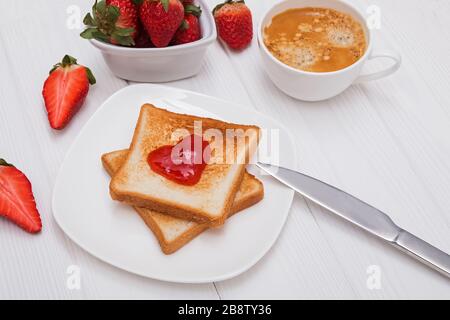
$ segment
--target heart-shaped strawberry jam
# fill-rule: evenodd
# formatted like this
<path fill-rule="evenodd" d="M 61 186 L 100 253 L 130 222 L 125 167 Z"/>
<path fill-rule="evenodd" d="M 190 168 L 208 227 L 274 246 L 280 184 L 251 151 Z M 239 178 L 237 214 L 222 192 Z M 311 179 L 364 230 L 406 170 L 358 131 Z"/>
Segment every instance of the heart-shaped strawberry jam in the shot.
<path fill-rule="evenodd" d="M 172 181 L 182 185 L 191 186 L 195 185 L 199 182 L 208 162 L 210 158 L 210 152 L 209 143 L 200 136 L 194 134 L 187 137 L 174 146 L 169 145 L 163 146 L 151 152 L 148 156 L 148 162 L 152 170 L 156 173 Z"/>

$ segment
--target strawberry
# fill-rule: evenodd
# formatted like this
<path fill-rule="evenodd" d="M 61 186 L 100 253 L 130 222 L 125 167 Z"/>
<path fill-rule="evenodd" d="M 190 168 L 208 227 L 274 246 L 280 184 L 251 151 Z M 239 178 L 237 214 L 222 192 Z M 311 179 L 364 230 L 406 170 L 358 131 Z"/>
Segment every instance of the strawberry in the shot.
<path fill-rule="evenodd" d="M 219 36 L 231 49 L 237 50 L 241 50 L 247 47 L 251 43 L 253 36 L 253 29 L 252 14 L 251 12 L 243 0 L 235 1 L 237 0 L 226 0 L 224 3 L 220 4 L 214 9 L 213 14 L 215 18 Z"/>
<path fill-rule="evenodd" d="M 74 115 L 82 106 L 89 91 L 89 85 L 97 83 L 89 68 L 77 64 L 77 60 L 70 56 L 66 55 L 63 59 L 61 63 L 56 64 L 50 72 L 49 76 L 45 82 L 43 90 L 43 95 L 47 111 L 50 124 L 52 128 L 59 130 L 63 129 L 68 123 Z"/>
<path fill-rule="evenodd" d="M 199 18 L 202 12 L 200 8 L 196 6 L 192 5 L 186 5 L 185 8 L 185 16 L 181 26 L 177 31 L 173 39 L 173 43 L 177 45 L 182 44 L 193 42 L 199 40 L 201 37 L 201 29 L 200 25 Z"/>
<path fill-rule="evenodd" d="M 36 206 L 35 200 L 32 191 L 31 183 L 24 174 L 12 165 L 8 163 L 4 160 L 0 158 L 0 215 L 10 220 L 29 233 L 39 233 L 42 229 L 42 224 L 40 216 Z"/>
<path fill-rule="evenodd" d="M 179 0 L 143 0 L 139 10 L 139 15 L 143 25 L 150 37 L 153 44 L 157 47 L 167 47 L 171 40 L 183 21 L 184 15 L 184 8 L 182 4 Z"/>
<path fill-rule="evenodd" d="M 138 48 L 150 48 L 154 47 L 154 46 L 151 41 L 150 38 L 146 32 L 140 32 L 135 42 L 135 47 Z"/>
<path fill-rule="evenodd" d="M 178 45 L 193 42 L 199 40 L 201 37 L 201 30 L 199 20 L 195 15 L 191 14 L 186 14 L 182 26 L 178 30 L 175 35 L 173 39 L 173 44 Z"/>
<path fill-rule="evenodd" d="M 103 0 L 99 2 L 96 0 L 92 10 L 92 16 L 89 12 L 85 17 L 83 21 L 87 28 L 79 35 L 86 39 L 95 39 L 113 44 L 127 46 L 134 46 L 136 40 L 139 32 L 139 28 L 137 0 Z"/>

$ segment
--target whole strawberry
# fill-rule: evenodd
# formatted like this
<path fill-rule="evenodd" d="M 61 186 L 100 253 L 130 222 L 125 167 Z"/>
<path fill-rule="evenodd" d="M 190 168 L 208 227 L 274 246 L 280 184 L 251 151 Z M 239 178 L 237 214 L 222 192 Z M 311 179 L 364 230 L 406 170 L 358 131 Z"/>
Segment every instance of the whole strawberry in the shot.
<path fill-rule="evenodd" d="M 99 2 L 96 0 L 92 10 L 92 16 L 89 12 L 84 19 L 84 23 L 88 28 L 81 33 L 81 37 L 88 39 L 95 39 L 113 44 L 125 46 L 134 46 L 137 38 L 139 30 L 138 11 L 137 0 L 103 0 Z"/>
<path fill-rule="evenodd" d="M 173 44 L 177 45 L 182 44 L 193 42 L 199 40 L 201 37 L 201 29 L 200 25 L 199 18 L 202 12 L 200 7 L 190 4 L 185 6 L 185 14 L 184 19 L 180 27 L 176 33 L 173 39 Z"/>
<path fill-rule="evenodd" d="M 50 72 L 50 74 L 44 84 L 43 95 L 50 125 L 53 129 L 60 130 L 64 128 L 70 121 L 75 114 L 82 106 L 87 96 L 90 84 L 94 84 L 97 82 L 89 68 L 77 64 L 77 60 L 70 56 L 66 55 L 63 59 L 61 63 L 56 64 Z"/>
<path fill-rule="evenodd" d="M 213 11 L 218 31 L 219 37 L 232 49 L 237 50 L 241 50 L 247 47 L 251 42 L 253 38 L 253 29 L 252 14 L 248 7 L 246 6 L 245 1 L 241 0 L 237 1 L 233 0 L 228 0 L 223 3 L 218 5 Z"/>
<path fill-rule="evenodd" d="M 29 233 L 37 233 L 41 231 L 42 227 L 41 219 L 37 209 L 30 182 L 22 172 L 4 160 L 0 158 L 0 215 L 10 220 Z"/>
<path fill-rule="evenodd" d="M 176 45 L 184 44 L 196 41 L 201 38 L 201 30 L 198 17 L 192 14 L 186 14 L 183 22 L 181 26 L 176 33 L 172 42 Z"/>
<path fill-rule="evenodd" d="M 157 47 L 167 47 L 183 21 L 184 17 L 184 8 L 182 3 L 178 0 L 143 0 L 139 8 L 139 14 L 141 21 L 149 36 L 153 44 Z"/>

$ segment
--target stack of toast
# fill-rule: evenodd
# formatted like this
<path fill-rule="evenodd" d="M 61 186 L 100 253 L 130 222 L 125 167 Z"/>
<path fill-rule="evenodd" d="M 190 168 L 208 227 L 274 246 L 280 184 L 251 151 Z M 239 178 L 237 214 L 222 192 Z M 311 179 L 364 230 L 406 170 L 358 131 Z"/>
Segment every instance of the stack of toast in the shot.
<path fill-rule="evenodd" d="M 111 177 L 110 190 L 112 199 L 133 206 L 149 228 L 153 231 L 160 244 L 162 251 L 166 254 L 174 253 L 207 229 L 221 227 L 229 217 L 261 201 L 264 196 L 264 188 L 262 182 L 247 172 L 245 168 L 258 145 L 260 131 L 259 127 L 233 124 L 211 119 L 173 113 L 147 104 L 142 107 L 131 145 L 128 150 L 116 151 L 102 155 L 102 164 Z M 164 168 L 162 172 L 155 170 L 150 161 L 150 155 L 169 146 L 175 147 L 189 135 L 202 137 L 204 143 L 208 144 L 209 155 L 201 170 L 196 170 L 197 180 L 188 184 L 171 178 L 171 167 Z M 173 168 L 177 160 L 170 160 Z M 185 175 L 194 174 L 189 169 Z M 201 125 L 201 131 L 197 130 Z M 217 137 L 223 137 L 222 141 Z"/>

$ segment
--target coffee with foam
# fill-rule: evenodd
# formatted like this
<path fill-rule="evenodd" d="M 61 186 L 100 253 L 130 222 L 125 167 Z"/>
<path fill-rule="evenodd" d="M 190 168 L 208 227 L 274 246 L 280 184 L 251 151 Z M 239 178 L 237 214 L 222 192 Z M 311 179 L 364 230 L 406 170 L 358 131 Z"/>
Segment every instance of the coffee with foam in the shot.
<path fill-rule="evenodd" d="M 312 72 L 330 72 L 343 69 L 357 62 L 365 53 L 367 49 L 367 43 L 365 34 L 362 24 L 349 15 L 329 8 L 309 8 L 291 9 L 277 15 L 272 20 L 271 24 L 264 29 L 264 42 L 271 53 L 280 61 L 296 69 Z"/>

